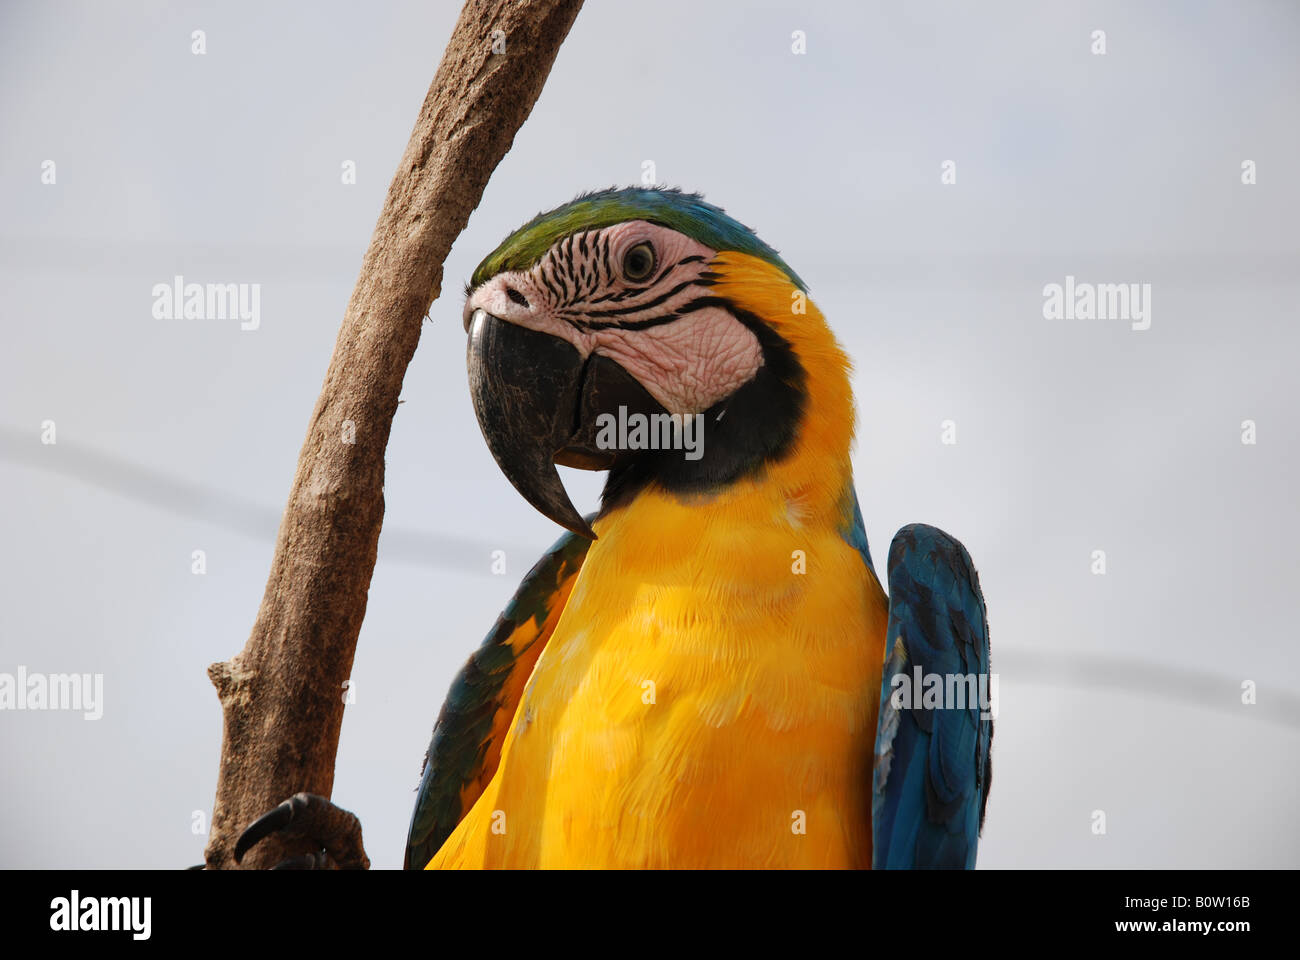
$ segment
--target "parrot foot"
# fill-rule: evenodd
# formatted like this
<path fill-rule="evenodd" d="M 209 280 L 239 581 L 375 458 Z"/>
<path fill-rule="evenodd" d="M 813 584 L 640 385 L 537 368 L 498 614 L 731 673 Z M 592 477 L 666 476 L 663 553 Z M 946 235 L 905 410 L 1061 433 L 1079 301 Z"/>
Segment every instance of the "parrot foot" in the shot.
<path fill-rule="evenodd" d="M 256 843 L 275 832 L 286 838 L 306 838 L 319 846 L 315 852 L 284 860 L 271 869 L 369 869 L 370 861 L 363 848 L 361 825 L 356 816 L 318 795 L 299 792 L 256 820 L 245 829 L 235 844 L 234 859 L 237 864 Z"/>

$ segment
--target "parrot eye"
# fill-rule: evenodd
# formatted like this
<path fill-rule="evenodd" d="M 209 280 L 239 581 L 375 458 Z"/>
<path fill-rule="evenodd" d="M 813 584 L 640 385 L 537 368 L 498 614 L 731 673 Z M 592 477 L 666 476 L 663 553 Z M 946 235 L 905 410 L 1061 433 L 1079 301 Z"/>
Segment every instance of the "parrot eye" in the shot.
<path fill-rule="evenodd" d="M 656 266 L 656 258 L 653 246 L 648 242 L 641 242 L 632 247 L 625 253 L 622 266 L 624 277 L 631 282 L 641 282 L 650 276 Z"/>

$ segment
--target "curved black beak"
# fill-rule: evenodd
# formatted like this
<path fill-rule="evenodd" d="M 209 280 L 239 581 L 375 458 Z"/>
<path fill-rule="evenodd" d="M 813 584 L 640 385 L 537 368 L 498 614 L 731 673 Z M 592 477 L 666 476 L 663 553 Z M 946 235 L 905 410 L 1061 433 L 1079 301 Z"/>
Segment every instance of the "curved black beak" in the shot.
<path fill-rule="evenodd" d="M 599 448 L 595 422 L 601 412 L 616 412 L 620 406 L 640 413 L 664 410 L 626 370 L 607 358 L 593 355 L 585 360 L 574 346 L 556 337 L 513 324 L 478 309 L 470 317 L 467 361 L 471 394 L 478 422 L 489 448 L 509 482 L 541 513 L 573 532 L 593 540 L 597 536 L 572 503 L 556 470 L 556 463 L 590 470 L 610 469 L 620 458 L 620 451 Z"/>

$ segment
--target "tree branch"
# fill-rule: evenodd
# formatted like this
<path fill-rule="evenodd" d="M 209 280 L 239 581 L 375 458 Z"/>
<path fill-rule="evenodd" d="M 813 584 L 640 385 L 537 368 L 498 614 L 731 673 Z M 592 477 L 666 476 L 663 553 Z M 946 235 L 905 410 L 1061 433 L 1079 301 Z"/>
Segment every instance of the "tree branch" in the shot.
<path fill-rule="evenodd" d="M 330 796 L 343 709 L 343 684 L 350 676 L 382 524 L 384 455 L 404 375 L 418 342 L 423 317 L 440 291 L 444 259 L 536 100 L 583 0 L 469 0 L 463 8 L 388 193 L 344 318 L 301 453 L 278 536 L 267 587 L 251 634 L 241 653 L 208 669 L 225 714 L 221 766 L 205 861 L 209 869 L 231 868 L 234 840 L 248 823 L 299 790 Z M 274 836 L 254 847 L 243 866 L 264 867 L 311 850 L 310 842 Z"/>

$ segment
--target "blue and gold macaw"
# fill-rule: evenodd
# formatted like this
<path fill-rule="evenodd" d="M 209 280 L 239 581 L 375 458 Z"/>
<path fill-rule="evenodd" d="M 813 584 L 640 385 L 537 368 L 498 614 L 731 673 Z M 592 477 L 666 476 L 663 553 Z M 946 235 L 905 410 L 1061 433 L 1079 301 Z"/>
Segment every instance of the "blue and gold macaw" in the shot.
<path fill-rule="evenodd" d="M 506 239 L 474 272 L 464 309 L 471 394 L 487 445 L 509 481 L 540 511 L 569 530 L 528 574 L 502 616 L 455 680 L 434 729 L 408 839 L 407 867 L 973 867 L 990 783 L 992 723 L 984 697 L 989 675 L 988 627 L 976 570 L 962 544 L 936 528 L 910 524 L 891 543 L 886 598 L 873 567 L 850 466 L 855 415 L 847 359 L 797 274 L 753 232 L 698 196 L 660 188 L 591 193 L 533 219 Z M 583 518 L 564 492 L 555 464 L 609 471 L 599 512 Z"/>

